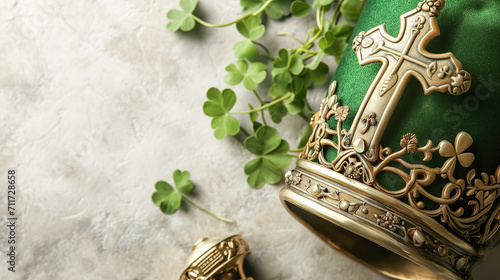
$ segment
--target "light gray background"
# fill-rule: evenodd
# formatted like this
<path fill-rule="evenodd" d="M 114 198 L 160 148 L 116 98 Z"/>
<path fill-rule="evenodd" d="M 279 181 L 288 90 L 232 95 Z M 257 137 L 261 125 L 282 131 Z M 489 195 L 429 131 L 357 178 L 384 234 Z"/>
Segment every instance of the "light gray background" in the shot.
<path fill-rule="evenodd" d="M 284 183 L 255 190 L 247 185 L 242 166 L 253 157 L 230 138 L 220 141 L 214 138 L 209 119 L 201 110 L 208 87 L 224 88 L 225 66 L 236 61 L 231 49 L 234 43 L 243 39 L 233 27 L 218 29 L 198 28 L 189 33 L 171 33 L 165 29 L 167 10 L 178 7 L 178 1 L 134 1 L 5 0 L 0 3 L 0 167 L 1 188 L 0 279 L 178 279 L 194 242 L 200 238 L 242 233 L 253 251 L 247 261 L 255 280 L 301 279 L 387 279 L 327 247 L 291 217 L 280 204 L 278 193 Z M 197 187 L 192 199 L 216 213 L 234 219 L 234 224 L 220 222 L 189 206 L 184 206 L 172 216 L 164 216 L 150 200 L 157 180 L 171 181 L 174 169 L 189 170 Z M 17 273 L 8 272 L 6 261 L 6 173 L 9 168 L 16 168 L 18 175 Z M 286 31 L 302 38 L 314 22 L 313 16 L 303 19 L 268 23 L 270 31 L 260 40 L 275 52 L 282 47 L 296 47 L 295 41 L 273 36 L 278 31 Z M 239 1 L 201 1 L 198 13 L 209 22 L 220 23 L 230 21 L 240 15 Z M 297 117 L 289 117 L 280 127 L 284 137 L 294 147 L 306 123 Z M 239 95 L 235 110 L 246 110 L 247 102 L 254 102 L 252 95 L 241 87 L 233 87 Z M 317 109 L 327 85 L 316 88 L 310 99 Z M 494 263 L 499 254 L 488 262 Z"/>

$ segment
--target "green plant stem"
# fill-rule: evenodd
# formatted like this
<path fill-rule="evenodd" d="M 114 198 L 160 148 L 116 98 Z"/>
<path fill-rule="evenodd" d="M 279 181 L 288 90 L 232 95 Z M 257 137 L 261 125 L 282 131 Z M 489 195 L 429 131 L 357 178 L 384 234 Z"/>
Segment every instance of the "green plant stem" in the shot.
<path fill-rule="evenodd" d="M 300 149 L 290 149 L 289 152 L 302 152 L 303 151 L 303 147 L 302 149 L 298 148 Z"/>
<path fill-rule="evenodd" d="M 259 100 L 260 104 L 261 107 L 264 106 L 264 105 L 263 101 L 255 90 L 253 90 L 253 92 L 257 99 Z M 264 112 L 263 110 L 259 111 L 261 112 L 261 116 L 263 123 L 263 124 L 267 126 L 267 123 L 265 117 Z"/>
<path fill-rule="evenodd" d="M 344 0 L 339 0 L 339 2 L 337 4 L 333 13 L 332 19 L 329 25 L 329 29 L 331 29 L 335 23 L 336 25 L 337 23 L 340 15 L 339 10 L 340 12 L 340 8 Z"/>
<path fill-rule="evenodd" d="M 324 8 L 325 7 L 320 7 L 322 8 L 317 9 L 316 17 L 318 26 L 318 31 L 315 33 L 313 35 L 304 45 L 298 48 L 296 53 L 299 54 L 310 48 L 314 42 L 323 32 L 324 9 Z"/>
<path fill-rule="evenodd" d="M 303 59 L 304 60 L 306 60 L 312 57 L 316 56 L 316 54 L 309 53 L 309 54 L 304 56 Z"/>
<path fill-rule="evenodd" d="M 310 54 L 316 55 L 320 52 L 318 51 L 312 51 L 308 49 L 304 49 L 303 52 Z"/>
<path fill-rule="evenodd" d="M 240 112 L 230 112 L 230 114 L 249 114 L 251 113 L 260 111 L 272 106 L 289 98 L 294 94 L 290 92 L 289 93 L 285 95 L 280 98 L 273 101 L 265 105 L 258 108 L 253 109 L 248 111 Z"/>
<path fill-rule="evenodd" d="M 290 154 L 287 155 L 294 158 L 298 158 L 298 155 Z"/>
<path fill-rule="evenodd" d="M 272 2 L 274 0 L 267 0 L 256 12 L 252 13 L 248 13 L 240 18 L 228 23 L 220 24 L 212 24 L 208 23 L 197 17 L 193 15 L 192 16 L 194 20 L 203 25 L 207 27 L 215 27 L 213 28 L 220 27 L 225 27 L 239 22 L 250 16 L 256 16 L 263 12 Z"/>
<path fill-rule="evenodd" d="M 296 37 L 288 33 L 284 32 L 280 32 L 275 35 L 280 36 L 285 36 L 289 37 L 293 39 L 299 43 L 303 45 L 306 43 L 302 41 Z"/>
<path fill-rule="evenodd" d="M 184 200 L 188 203 L 197 208 L 203 212 L 215 218 L 225 222 L 232 223 L 232 220 L 218 216 L 199 206 L 187 198 L 186 196 L 182 195 L 183 199 Z"/>
<path fill-rule="evenodd" d="M 254 44 L 260 46 L 266 53 L 268 58 L 272 60 L 274 60 L 275 59 L 270 52 L 267 47 L 266 47 L 262 44 L 258 42 L 254 41 L 252 41 Z"/>

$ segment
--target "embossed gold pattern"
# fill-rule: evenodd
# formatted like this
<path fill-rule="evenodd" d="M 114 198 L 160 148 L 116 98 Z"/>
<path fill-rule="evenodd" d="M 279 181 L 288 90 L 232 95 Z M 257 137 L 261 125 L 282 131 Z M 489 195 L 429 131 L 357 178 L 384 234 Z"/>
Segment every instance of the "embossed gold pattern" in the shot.
<path fill-rule="evenodd" d="M 188 262 L 188 266 L 181 275 L 180 280 L 230 280 L 234 279 L 253 280 L 253 278 L 246 278 L 243 268 L 243 263 L 244 259 L 250 252 L 248 245 L 240 235 L 234 235 L 226 238 L 218 239 L 201 238 L 193 247 L 193 252 Z"/>
<path fill-rule="evenodd" d="M 409 133 L 403 136 L 400 143 L 402 149 L 394 152 L 389 148 L 381 146 L 378 161 L 373 162 L 357 152 L 353 147 L 347 145 L 345 140 L 346 130 L 342 128 L 342 118 L 337 118 L 337 129 L 331 129 L 328 124 L 329 117 L 338 115 L 338 108 L 349 108 L 340 104 L 332 90 L 326 99 L 322 101 L 320 111 L 313 116 L 311 122 L 313 132 L 305 148 L 299 157 L 312 161 L 318 160 L 321 165 L 342 173 L 347 177 L 360 180 L 364 183 L 396 198 L 407 198 L 411 206 L 432 217 L 438 218 L 463 238 L 477 245 L 481 245 L 487 243 L 500 227 L 500 206 L 498 202 L 500 195 L 500 165 L 494 175 L 489 175 L 483 172 L 480 179 L 476 177 L 475 168 L 469 171 L 465 180 L 455 178 L 455 171 L 458 163 L 463 167 L 469 167 L 475 159 L 473 154 L 465 151 L 472 145 L 472 137 L 465 132 L 459 132 L 453 144 L 443 139 L 436 147 L 430 140 L 423 146 L 418 146 L 418 138 L 413 134 Z M 418 152 L 423 154 L 423 161 L 427 162 L 431 160 L 436 153 L 447 160 L 439 167 L 430 167 L 425 165 L 410 163 L 401 158 L 404 154 Z M 383 187 L 376 177 L 383 172 L 390 172 L 400 177 L 405 183 L 404 187 L 396 191 L 392 191 Z M 426 187 L 432 184 L 439 177 L 448 180 L 439 197 L 427 192 Z M 325 147 L 334 147 L 337 151 L 337 157 L 331 162 L 327 161 L 325 155 Z M 421 198 L 426 198 L 439 205 L 438 207 L 427 205 Z M 407 171 L 391 166 L 391 162 L 397 162 L 409 171 Z M 473 211 L 467 211 L 464 207 L 464 200 Z M 335 142 L 333 136 L 337 136 L 338 142 Z"/>
<path fill-rule="evenodd" d="M 312 133 L 299 158 L 296 169 L 286 175 L 286 182 L 289 188 L 282 191 L 281 197 L 285 206 L 296 217 L 301 216 L 289 204 L 298 205 L 308 211 L 380 245 L 387 246 L 394 252 L 428 269 L 439 276 L 427 276 L 421 279 L 460 279 L 468 277 L 471 267 L 480 260 L 486 248 L 493 245 L 499 235 L 500 223 L 500 164 L 493 174 L 480 173 L 470 167 L 476 159 L 474 154 L 468 151 L 474 140 L 467 132 L 459 132 L 453 143 L 445 140 L 436 145 L 430 140 L 419 145 L 418 136 L 410 132 L 402 136 L 400 143 L 401 149 L 394 151 L 380 143 L 384 131 L 410 76 L 416 77 L 426 93 L 447 91 L 453 95 L 459 95 L 470 89 L 471 77 L 452 54 L 430 54 L 425 48 L 428 42 L 440 33 L 436 20 L 444 6 L 444 0 L 421 1 L 416 9 L 401 16 L 401 29 L 397 38 L 391 37 L 382 25 L 361 33 L 353 40 L 353 48 L 361 65 L 382 61 L 382 66 L 366 95 L 348 131 L 344 124 L 351 110 L 348 104 L 341 104 L 336 94 L 337 81 L 332 82 L 328 95 L 322 102 L 319 110 L 311 119 Z M 388 189 L 381 181 L 381 174 L 395 176 L 401 183 L 401 187 Z M 443 185 L 439 195 L 429 190 L 430 185 Z M 421 154 L 421 161 L 409 160 L 408 154 Z M 336 153 L 334 160 L 327 160 L 327 151 L 331 156 L 332 148 Z M 309 203 L 308 199 L 319 201 L 317 206 Z M 345 217 L 352 219 L 348 223 L 344 222 Z M 437 156 L 441 161 L 430 161 Z M 464 170 L 467 175 L 458 176 Z"/>

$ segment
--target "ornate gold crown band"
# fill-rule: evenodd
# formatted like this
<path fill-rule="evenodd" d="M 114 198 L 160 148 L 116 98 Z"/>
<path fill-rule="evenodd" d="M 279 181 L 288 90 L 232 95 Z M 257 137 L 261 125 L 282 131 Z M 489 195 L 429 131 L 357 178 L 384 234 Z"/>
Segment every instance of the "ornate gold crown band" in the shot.
<path fill-rule="evenodd" d="M 427 43 L 439 34 L 437 20 L 445 0 L 421 1 L 417 8 L 401 16 L 401 29 L 397 39 L 390 36 L 382 25 L 361 33 L 354 39 L 353 48 L 361 66 L 375 62 L 382 62 L 381 68 L 365 96 L 349 130 L 342 128 L 351 108 L 337 101 L 336 82 L 332 83 L 328 95 L 323 101 L 319 110 L 311 120 L 313 132 L 297 163 L 297 168 L 285 174 L 287 187 L 279 193 L 283 204 L 293 215 L 330 244 L 387 275 L 400 279 L 462 279 L 470 277 L 471 268 L 480 261 L 486 249 L 497 241 L 500 224 L 500 165 L 494 174 L 478 173 L 470 168 L 464 178 L 455 178 L 457 164 L 468 169 L 476 158 L 466 150 L 473 144 L 472 137 L 465 132 L 458 133 L 453 144 L 443 139 L 436 147 L 430 140 L 423 146 L 419 146 L 417 136 L 411 133 L 403 135 L 400 142 L 401 150 L 394 151 L 379 144 L 383 134 L 410 77 L 415 77 L 421 84 L 426 95 L 436 91 L 460 95 L 469 89 L 471 81 L 469 73 L 463 70 L 461 64 L 451 53 L 433 54 L 426 51 Z M 401 178 L 406 185 L 398 190 L 389 190 L 376 178 L 382 172 L 389 172 Z M 438 155 L 444 159 L 442 166 L 409 163 L 402 156 L 413 153 L 421 153 L 426 164 Z M 426 189 L 440 177 L 446 181 L 438 197 Z M 333 160 L 327 160 L 326 152 L 337 154 Z"/>

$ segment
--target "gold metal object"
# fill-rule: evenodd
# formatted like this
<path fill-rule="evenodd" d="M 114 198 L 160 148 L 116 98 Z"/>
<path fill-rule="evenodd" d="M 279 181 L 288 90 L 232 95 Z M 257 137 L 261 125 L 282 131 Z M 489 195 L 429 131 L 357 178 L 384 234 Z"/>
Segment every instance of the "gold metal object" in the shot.
<path fill-rule="evenodd" d="M 290 213 L 328 243 L 386 275 L 399 279 L 463 279 L 469 277 L 471 269 L 480 261 L 485 251 L 499 239 L 500 219 L 500 165 L 494 174 L 483 173 L 476 179 L 476 170 L 470 169 L 464 178 L 455 178 L 457 163 L 467 169 L 475 159 L 474 154 L 465 151 L 473 144 L 472 136 L 460 131 L 453 144 L 445 140 L 436 146 L 430 141 L 419 147 L 417 136 L 411 133 L 403 135 L 400 142 L 401 150 L 394 151 L 381 145 L 380 140 L 410 76 L 416 77 L 422 84 L 425 94 L 437 91 L 459 95 L 469 89 L 471 77 L 452 54 L 431 54 L 425 50 L 427 43 L 439 33 L 437 17 L 444 6 L 444 0 L 421 1 L 417 8 L 401 16 L 401 30 L 398 38 L 392 38 L 382 25 L 357 35 L 353 43 L 360 65 L 382 61 L 382 67 L 369 89 L 349 131 L 342 128 L 350 111 L 350 107 L 337 102 L 336 82 L 332 83 L 329 94 L 323 101 L 319 111 L 311 119 L 313 132 L 297 163 L 297 168 L 286 175 L 286 186 L 280 194 L 281 200 Z M 394 174 L 402 179 L 404 187 L 396 191 L 387 190 L 376 178 L 383 171 Z M 404 154 L 423 153 L 423 162 L 429 162 L 436 154 L 445 159 L 442 167 L 411 163 L 403 159 Z M 440 195 L 431 194 L 426 188 L 441 178 L 445 180 Z M 325 159 L 325 150 L 336 149 L 336 158 L 331 162 Z M 336 127 L 331 128 L 327 121 L 334 116 Z"/>
<path fill-rule="evenodd" d="M 192 248 L 192 252 L 187 262 L 187 266 L 179 280 L 254 280 L 251 277 L 247 278 L 244 273 L 243 264 L 245 257 L 250 253 L 249 246 L 240 235 L 235 235 L 224 238 L 215 238 L 213 239 L 203 238 L 197 241 Z"/>

